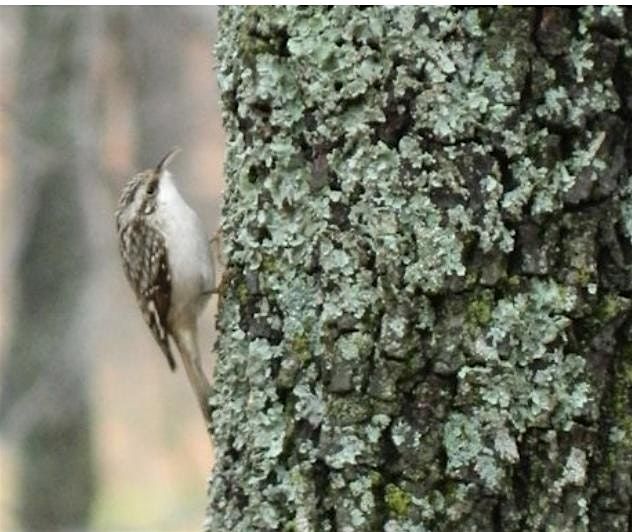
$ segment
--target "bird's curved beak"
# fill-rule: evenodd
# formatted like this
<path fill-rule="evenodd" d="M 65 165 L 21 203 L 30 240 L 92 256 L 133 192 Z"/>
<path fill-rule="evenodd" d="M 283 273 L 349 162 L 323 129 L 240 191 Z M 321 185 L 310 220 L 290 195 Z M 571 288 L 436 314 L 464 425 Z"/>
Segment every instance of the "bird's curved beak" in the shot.
<path fill-rule="evenodd" d="M 162 174 L 169 164 L 181 150 L 180 146 L 175 146 L 163 157 L 157 165 L 155 171 L 158 176 Z"/>

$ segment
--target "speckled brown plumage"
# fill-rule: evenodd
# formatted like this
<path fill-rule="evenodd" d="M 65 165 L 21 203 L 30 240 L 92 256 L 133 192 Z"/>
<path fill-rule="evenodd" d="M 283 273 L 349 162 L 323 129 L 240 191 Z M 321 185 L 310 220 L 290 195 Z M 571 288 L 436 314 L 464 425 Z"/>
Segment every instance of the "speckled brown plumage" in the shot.
<path fill-rule="evenodd" d="M 167 329 L 167 324 L 171 295 L 171 280 L 168 264 L 167 250 L 162 235 L 148 224 L 141 218 L 131 222 L 120 231 L 120 249 L 126 276 L 132 287 L 142 312 L 144 319 L 167 359 L 171 369 L 175 371 L 176 365 L 169 344 Z"/>

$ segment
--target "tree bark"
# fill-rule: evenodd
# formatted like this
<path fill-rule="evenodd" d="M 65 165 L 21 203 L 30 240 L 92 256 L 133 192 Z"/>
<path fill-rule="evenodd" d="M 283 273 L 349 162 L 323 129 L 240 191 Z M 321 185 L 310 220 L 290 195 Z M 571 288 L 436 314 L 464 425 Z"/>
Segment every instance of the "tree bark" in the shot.
<path fill-rule="evenodd" d="M 227 265 L 218 320 L 220 333 L 212 407 L 216 452 L 206 529 L 214 530 L 434 530 L 628 530 L 632 523 L 632 332 L 629 312 L 632 294 L 632 136 L 632 11 L 618 8 L 495 8 L 225 8 L 220 13 L 219 76 L 228 139 L 223 227 Z"/>

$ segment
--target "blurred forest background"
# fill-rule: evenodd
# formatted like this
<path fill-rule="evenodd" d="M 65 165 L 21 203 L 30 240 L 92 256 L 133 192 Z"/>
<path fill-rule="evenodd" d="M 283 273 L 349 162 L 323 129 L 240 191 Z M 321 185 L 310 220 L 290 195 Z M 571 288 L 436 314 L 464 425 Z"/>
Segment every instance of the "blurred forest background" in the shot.
<path fill-rule="evenodd" d="M 207 477 L 213 454 L 195 401 L 182 369 L 172 375 L 144 323 L 120 267 L 113 216 L 120 190 L 130 174 L 153 165 L 174 144 L 185 150 L 172 165 L 183 194 L 200 214 L 211 235 L 218 225 L 222 183 L 223 140 L 212 53 L 216 26 L 216 11 L 209 7 L 0 7 L 0 362 L 0 530 L 54 528 L 61 525 L 98 530 L 195 530 L 202 525 Z M 211 349 L 214 299 L 201 328 L 205 353 Z"/>

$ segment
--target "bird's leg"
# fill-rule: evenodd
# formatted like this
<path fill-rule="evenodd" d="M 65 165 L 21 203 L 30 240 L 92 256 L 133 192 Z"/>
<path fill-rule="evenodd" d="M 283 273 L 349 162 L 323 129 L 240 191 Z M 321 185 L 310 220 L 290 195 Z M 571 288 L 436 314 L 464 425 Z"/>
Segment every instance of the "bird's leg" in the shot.
<path fill-rule="evenodd" d="M 223 258 L 223 241 L 221 229 L 218 229 L 209 241 L 209 246 L 208 251 L 211 264 L 213 268 L 215 280 L 214 283 L 215 285 L 218 274 L 218 265 L 222 270 L 225 266 L 225 262 Z M 202 296 L 209 297 L 215 294 L 219 294 L 220 288 L 220 283 L 210 289 L 202 292 Z"/>
<path fill-rule="evenodd" d="M 225 267 L 225 263 L 223 259 L 223 237 L 221 229 L 218 229 L 210 240 L 209 243 L 211 258 L 214 264 L 218 264 Z"/>

